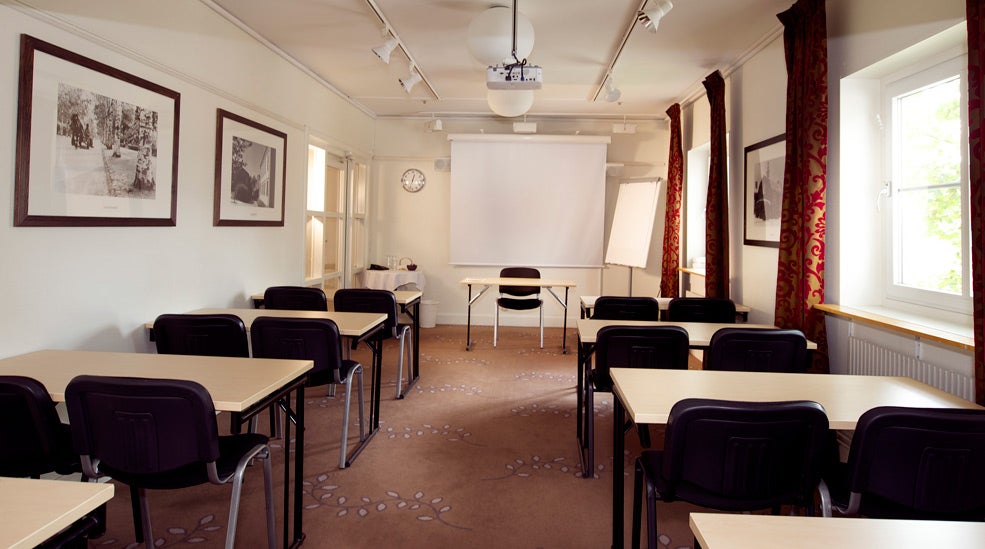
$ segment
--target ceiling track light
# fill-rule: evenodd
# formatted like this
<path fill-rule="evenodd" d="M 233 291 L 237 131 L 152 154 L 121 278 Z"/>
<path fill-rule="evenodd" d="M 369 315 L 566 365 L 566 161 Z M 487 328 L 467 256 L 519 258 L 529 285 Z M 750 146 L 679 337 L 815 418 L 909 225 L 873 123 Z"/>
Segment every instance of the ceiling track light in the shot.
<path fill-rule="evenodd" d="M 422 77 L 416 69 L 415 65 L 412 62 L 409 66 L 409 77 L 398 79 L 398 81 L 404 89 L 406 93 L 410 94 L 415 85 L 422 81 Z"/>
<path fill-rule="evenodd" d="M 426 126 L 428 131 L 433 132 L 438 132 L 443 131 L 443 123 L 441 119 L 436 117 L 434 113 L 432 113 L 432 119 L 427 122 Z"/>
<path fill-rule="evenodd" d="M 636 14 L 641 13 L 648 0 L 641 0 L 638 8 L 634 14 L 628 21 L 621 42 L 612 57 L 603 74 L 603 78 L 599 83 L 597 88 L 591 100 L 593 102 L 598 100 L 606 86 L 608 80 L 614 71 L 614 68 L 633 30 L 637 24 L 637 19 Z"/>
<path fill-rule="evenodd" d="M 419 67 L 412 55 L 407 49 L 387 19 L 374 0 L 365 0 L 366 4 L 372 9 L 382 25 L 386 28 L 389 35 L 396 40 L 396 46 L 394 50 L 398 48 L 402 51 L 412 66 Z M 442 98 L 436 91 L 424 74 L 417 68 L 406 80 L 410 86 L 404 85 L 405 79 L 399 79 L 401 84 L 405 89 L 409 94 L 411 88 L 419 82 L 423 82 L 435 100 L 440 101 Z"/>
<path fill-rule="evenodd" d="M 615 87 L 611 74 L 607 77 L 605 86 L 606 92 L 604 97 L 607 102 L 615 102 L 619 100 L 621 96 L 621 90 Z"/>
<path fill-rule="evenodd" d="M 643 26 L 647 30 L 652 33 L 656 33 L 660 21 L 673 7 L 671 0 L 657 0 L 653 8 L 645 10 L 640 10 L 637 16 L 638 20 Z"/>
<path fill-rule="evenodd" d="M 385 63 L 389 65 L 390 55 L 396 49 L 399 44 L 398 40 L 391 36 L 383 44 L 372 49 L 373 53 L 377 55 L 377 57 Z M 389 35 L 389 31 L 385 34 Z"/>

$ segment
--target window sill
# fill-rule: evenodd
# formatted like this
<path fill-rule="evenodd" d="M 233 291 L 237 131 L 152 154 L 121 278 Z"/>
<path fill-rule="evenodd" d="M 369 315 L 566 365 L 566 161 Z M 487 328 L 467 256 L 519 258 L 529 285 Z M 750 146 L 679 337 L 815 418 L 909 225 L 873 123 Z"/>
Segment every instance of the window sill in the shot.
<path fill-rule="evenodd" d="M 941 343 L 964 350 L 974 350 L 973 329 L 955 325 L 945 325 L 933 326 L 888 315 L 889 311 L 885 314 L 833 304 L 818 304 L 813 307 L 825 313 L 905 333 L 921 338 Z"/>

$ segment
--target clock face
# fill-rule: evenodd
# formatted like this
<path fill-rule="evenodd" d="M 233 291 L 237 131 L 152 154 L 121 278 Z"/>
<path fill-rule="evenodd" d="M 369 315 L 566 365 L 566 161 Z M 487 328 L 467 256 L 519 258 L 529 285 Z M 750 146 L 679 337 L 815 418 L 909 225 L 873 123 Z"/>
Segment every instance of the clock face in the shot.
<path fill-rule="evenodd" d="M 425 184 L 425 176 L 419 169 L 408 169 L 402 174 L 401 181 L 402 185 L 405 190 L 411 192 L 416 192 L 422 189 Z"/>

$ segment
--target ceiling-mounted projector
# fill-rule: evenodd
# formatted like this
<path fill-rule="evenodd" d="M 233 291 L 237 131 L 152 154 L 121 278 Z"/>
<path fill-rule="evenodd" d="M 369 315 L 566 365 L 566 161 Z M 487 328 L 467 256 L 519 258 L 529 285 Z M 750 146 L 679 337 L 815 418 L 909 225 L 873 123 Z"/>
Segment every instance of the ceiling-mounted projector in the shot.
<path fill-rule="evenodd" d="M 541 89 L 542 85 L 542 70 L 540 66 L 528 65 L 526 66 L 496 66 L 488 67 L 487 72 L 487 88 L 497 90 L 530 90 Z"/>

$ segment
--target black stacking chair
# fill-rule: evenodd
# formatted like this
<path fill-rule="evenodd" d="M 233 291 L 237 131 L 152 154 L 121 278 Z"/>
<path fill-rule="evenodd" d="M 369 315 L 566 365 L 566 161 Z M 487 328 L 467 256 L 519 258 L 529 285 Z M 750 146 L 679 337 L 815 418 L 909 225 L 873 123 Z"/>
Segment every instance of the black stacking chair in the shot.
<path fill-rule="evenodd" d="M 250 357 L 249 342 L 245 325 L 239 317 L 231 314 L 161 314 L 155 321 L 152 329 L 158 354 L 202 355 L 207 356 Z"/>
<path fill-rule="evenodd" d="M 83 472 L 79 456 L 73 449 L 69 425 L 61 423 L 55 405 L 43 383 L 28 376 L 0 376 L 0 416 L 3 420 L 0 424 L 0 476 L 40 478 L 44 474 L 53 473 L 68 475 Z M 52 537 L 41 547 L 87 547 L 87 539 L 101 535 L 105 530 L 106 511 L 105 503 L 69 527 Z M 82 481 L 90 480 L 83 476 Z"/>
<path fill-rule="evenodd" d="M 54 472 L 63 475 L 81 472 L 79 456 L 72 449 L 69 426 L 60 422 L 55 403 L 51 399 L 47 390 L 38 380 L 24 376 L 0 376 L 0 416 L 4 417 L 0 425 L 0 476 L 40 478 L 41 475 Z"/>
<path fill-rule="evenodd" d="M 335 312 L 365 312 L 382 313 L 387 315 L 383 330 L 383 340 L 393 338 L 397 340 L 399 349 L 398 372 L 396 394 L 397 399 L 402 398 L 405 345 L 409 355 L 412 351 L 411 346 L 411 325 L 399 323 L 398 306 L 393 292 L 386 290 L 361 288 L 337 289 L 333 299 Z M 408 385 L 413 375 L 408 367 Z"/>
<path fill-rule="evenodd" d="M 74 378 L 66 387 L 66 399 L 75 449 L 80 453 L 84 473 L 93 479 L 105 475 L 130 486 L 139 501 L 141 528 L 146 547 L 152 549 L 155 545 L 145 489 L 181 489 L 206 483 L 221 484 L 233 482 L 225 548 L 234 548 L 240 496 L 245 469 L 254 460 L 262 460 L 264 476 L 268 548 L 276 547 L 273 503 L 271 458 L 266 436 L 254 433 L 219 436 L 212 397 L 203 386 L 193 381 L 80 375 Z"/>
<path fill-rule="evenodd" d="M 692 297 L 680 297 L 672 299 L 668 304 L 667 313 L 668 321 L 681 322 L 733 323 L 737 322 L 734 302 L 730 299 L 722 298 Z"/>
<path fill-rule="evenodd" d="M 658 301 L 651 297 L 599 296 L 596 301 L 592 314 L 592 319 L 656 321 L 660 320 L 660 310 Z"/>
<path fill-rule="evenodd" d="M 162 314 L 156 318 L 153 327 L 153 334 L 158 354 L 217 356 L 250 358 L 249 338 L 244 323 L 238 316 L 230 314 Z M 256 415 L 250 423 L 250 430 L 255 430 L 257 422 Z M 277 431 L 271 416 L 272 430 Z"/>
<path fill-rule="evenodd" d="M 858 420 L 851 444 L 847 463 L 839 463 L 825 478 L 833 499 L 833 509 L 840 515 L 858 515 L 876 518 L 981 521 L 985 520 L 985 424 L 985 410 L 888 407 L 877 407 L 865 412 Z"/>
<path fill-rule="evenodd" d="M 713 335 L 704 358 L 704 368 L 710 370 L 727 370 L 736 371 L 804 373 L 808 370 L 807 353 L 807 339 L 801 331 L 763 328 L 736 328 L 720 328 Z"/>
<path fill-rule="evenodd" d="M 748 511 L 771 509 L 775 515 L 782 505 L 800 506 L 813 515 L 814 495 L 820 483 L 823 466 L 830 455 L 831 440 L 828 430 L 828 420 L 822 405 L 809 401 L 771 402 L 742 402 L 706 399 L 684 399 L 672 406 L 666 426 L 663 450 L 645 450 L 636 461 L 633 508 L 633 543 L 640 539 L 643 489 L 647 500 L 648 548 L 657 548 L 656 501 L 684 501 L 700 506 L 726 511 Z"/>
<path fill-rule="evenodd" d="M 594 392 L 612 392 L 612 381 L 608 370 L 614 367 L 664 369 L 688 369 L 689 343 L 688 334 L 683 328 L 672 326 L 606 326 L 597 331 L 594 368 L 586 371 L 583 422 L 584 420 L 582 447 L 585 466 L 584 477 L 594 477 Z M 645 448 L 650 445 L 647 426 L 638 426 L 641 443 Z"/>
<path fill-rule="evenodd" d="M 528 310 L 539 309 L 540 348 L 543 348 L 544 315 L 543 310 L 543 301 L 540 297 L 541 288 L 537 286 L 523 286 L 499 285 L 500 296 L 496 302 L 494 329 L 494 348 L 498 342 L 498 332 L 500 308 L 515 310 Z M 526 267 L 507 267 L 500 271 L 500 278 L 541 278 L 539 270 L 534 268 Z"/>
<path fill-rule="evenodd" d="M 288 286 L 274 286 L 266 289 L 264 293 L 264 308 L 280 310 L 295 310 L 328 311 L 327 297 L 322 289 L 314 287 Z"/>
<path fill-rule="evenodd" d="M 335 384 L 345 385 L 345 400 L 343 416 L 339 468 L 344 468 L 350 463 L 347 459 L 347 449 L 349 418 L 353 376 L 357 377 L 360 441 L 366 441 L 364 417 L 363 367 L 357 362 L 343 359 L 341 339 L 337 325 L 331 319 L 315 319 L 268 317 L 261 316 L 255 319 L 251 326 L 254 358 L 305 359 L 314 361 L 313 369 L 309 371 L 307 383 L 308 387 Z"/>

